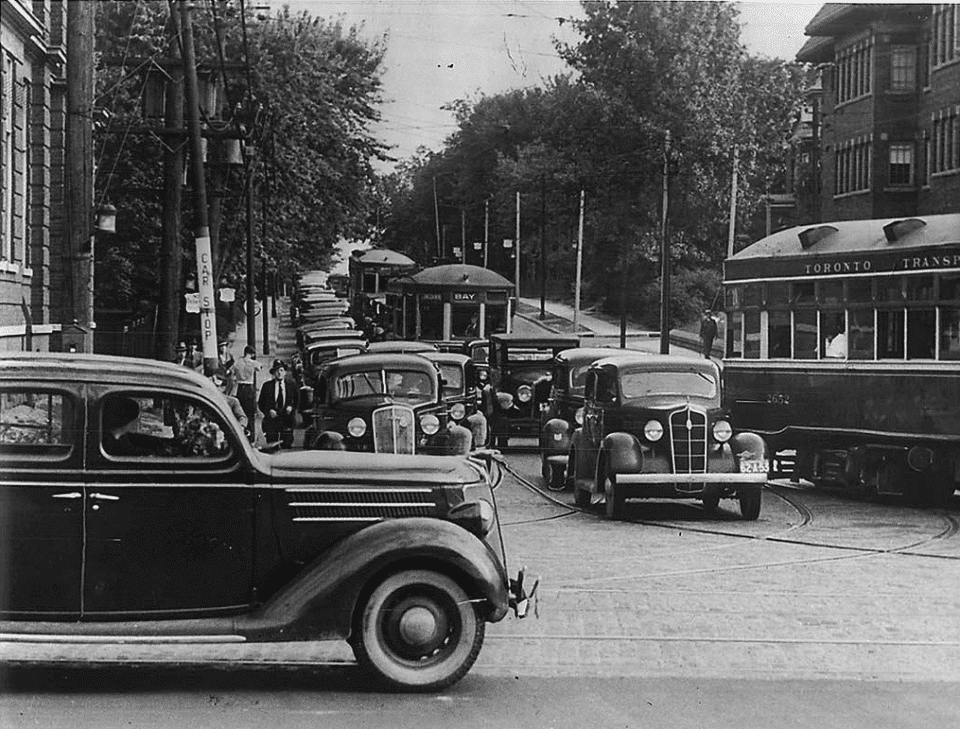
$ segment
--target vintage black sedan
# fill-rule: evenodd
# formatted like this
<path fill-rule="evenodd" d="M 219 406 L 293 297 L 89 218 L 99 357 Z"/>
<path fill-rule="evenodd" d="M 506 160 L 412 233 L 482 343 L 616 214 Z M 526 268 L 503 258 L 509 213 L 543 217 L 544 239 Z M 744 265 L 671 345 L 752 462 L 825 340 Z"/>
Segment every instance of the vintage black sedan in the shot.
<path fill-rule="evenodd" d="M 297 451 L 264 454 L 252 448 L 220 392 L 204 377 L 184 367 L 149 360 L 91 355 L 23 354 L 0 358 L 0 633 L 21 641 L 91 643 L 147 641 L 196 644 L 346 639 L 362 665 L 395 689 L 433 691 L 453 684 L 468 671 L 480 652 L 486 623 L 503 619 L 518 581 L 508 581 L 492 480 L 486 465 L 477 458 L 432 458 L 368 453 Z"/>
<path fill-rule="evenodd" d="M 541 412 L 540 447 L 542 474 L 546 486 L 552 490 L 559 491 L 564 489 L 566 484 L 566 465 L 573 432 L 583 424 L 584 390 L 587 372 L 591 364 L 597 360 L 624 352 L 635 352 L 635 350 L 619 350 L 606 347 L 578 347 L 559 352 L 553 360 L 552 367 L 551 389 L 546 406 Z"/>
<path fill-rule="evenodd" d="M 480 380 L 475 362 L 466 355 L 450 352 L 423 352 L 422 356 L 435 363 L 439 368 L 441 376 L 441 395 L 448 408 L 449 421 L 469 428 L 471 436 L 471 448 L 480 448 L 486 445 L 488 434 L 487 418 L 481 409 L 482 396 Z"/>
<path fill-rule="evenodd" d="M 603 497 L 608 518 L 620 518 L 628 498 L 684 498 L 700 500 L 708 511 L 714 511 L 722 498 L 738 499 L 743 519 L 756 520 L 760 514 L 762 490 L 770 468 L 765 440 L 753 432 L 735 432 L 721 403 L 721 379 L 718 365 L 710 359 L 639 353 L 632 355 L 621 354 L 595 361 L 590 367 L 585 380 L 583 424 L 573 434 L 566 471 L 574 491 L 574 503 L 582 507 L 590 505 L 595 495 Z"/>
<path fill-rule="evenodd" d="M 404 454 L 449 454 L 448 412 L 440 391 L 440 374 L 437 365 L 421 356 L 410 354 L 365 354 L 328 361 L 318 371 L 312 398 L 312 422 L 304 441 L 313 448 Z"/>
<path fill-rule="evenodd" d="M 513 334 L 493 334 L 489 340 L 490 385 L 493 393 L 492 412 L 490 416 L 490 426 L 494 447 L 507 446 L 511 436 L 537 437 L 539 433 L 541 408 L 545 407 L 551 389 L 552 365 L 555 356 L 561 351 L 579 346 L 579 339 L 575 337 L 551 336 L 528 336 Z"/>

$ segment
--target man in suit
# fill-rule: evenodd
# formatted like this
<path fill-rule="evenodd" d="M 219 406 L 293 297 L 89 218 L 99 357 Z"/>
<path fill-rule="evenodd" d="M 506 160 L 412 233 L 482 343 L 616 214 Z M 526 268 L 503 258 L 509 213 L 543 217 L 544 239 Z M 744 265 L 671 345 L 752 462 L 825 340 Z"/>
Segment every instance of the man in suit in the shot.
<path fill-rule="evenodd" d="M 298 389 L 292 381 L 286 377 L 287 368 L 283 360 L 275 359 L 270 370 L 272 378 L 264 383 L 258 396 L 258 407 L 264 416 L 262 427 L 267 443 L 281 441 L 281 447 L 285 449 L 291 448 L 293 443 L 293 430 L 295 426 L 299 394 Z"/>

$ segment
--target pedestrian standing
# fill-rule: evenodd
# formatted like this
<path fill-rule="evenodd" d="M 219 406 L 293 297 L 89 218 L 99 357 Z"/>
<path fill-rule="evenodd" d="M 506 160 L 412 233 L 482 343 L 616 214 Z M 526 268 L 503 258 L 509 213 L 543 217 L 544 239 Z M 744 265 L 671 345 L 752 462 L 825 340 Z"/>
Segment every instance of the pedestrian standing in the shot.
<path fill-rule="evenodd" d="M 262 369 L 262 364 L 256 360 L 256 352 L 253 346 L 245 345 L 242 358 L 234 364 L 233 371 L 236 383 L 236 396 L 239 401 L 248 420 L 248 426 L 255 439 L 256 432 L 255 424 L 257 405 L 257 384 L 258 374 Z"/>
<path fill-rule="evenodd" d="M 236 389 L 234 368 L 235 364 L 235 360 L 232 354 L 229 350 L 229 341 L 225 340 L 220 340 L 218 344 L 217 373 L 221 375 L 224 379 L 226 384 L 226 392 L 230 395 L 235 395 Z"/>
<path fill-rule="evenodd" d="M 181 341 L 177 346 L 175 356 L 173 360 L 174 363 L 182 366 L 191 367 L 192 365 L 189 360 L 187 354 L 188 351 L 186 343 Z"/>
<path fill-rule="evenodd" d="M 295 426 L 299 392 L 293 381 L 287 378 L 287 367 L 283 360 L 275 359 L 270 370 L 272 379 L 265 382 L 260 391 L 258 399 L 258 407 L 264 415 L 262 426 L 267 444 L 280 441 L 282 449 L 291 449 L 293 442 L 293 431 Z"/>
<path fill-rule="evenodd" d="M 707 310 L 704 313 L 701 323 L 700 331 L 701 353 L 705 358 L 710 359 L 714 340 L 718 331 L 718 325 L 716 316 L 712 310 Z"/>
<path fill-rule="evenodd" d="M 198 350 L 198 346 L 196 342 L 191 340 L 188 344 L 186 366 L 190 367 L 196 371 L 202 373 L 204 372 L 204 362 L 202 353 Z"/>

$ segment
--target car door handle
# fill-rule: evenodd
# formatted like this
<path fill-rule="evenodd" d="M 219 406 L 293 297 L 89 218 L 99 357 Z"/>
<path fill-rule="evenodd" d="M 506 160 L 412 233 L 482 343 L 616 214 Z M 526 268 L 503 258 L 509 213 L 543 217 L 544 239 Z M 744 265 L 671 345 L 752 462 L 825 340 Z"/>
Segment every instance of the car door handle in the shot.
<path fill-rule="evenodd" d="M 75 499 L 82 498 L 82 494 L 79 492 L 69 492 L 65 493 L 54 494 L 52 498 L 61 499 Z"/>
<path fill-rule="evenodd" d="M 95 500 L 114 501 L 119 501 L 120 497 L 115 495 L 105 494 L 94 492 L 89 495 L 90 498 Z"/>

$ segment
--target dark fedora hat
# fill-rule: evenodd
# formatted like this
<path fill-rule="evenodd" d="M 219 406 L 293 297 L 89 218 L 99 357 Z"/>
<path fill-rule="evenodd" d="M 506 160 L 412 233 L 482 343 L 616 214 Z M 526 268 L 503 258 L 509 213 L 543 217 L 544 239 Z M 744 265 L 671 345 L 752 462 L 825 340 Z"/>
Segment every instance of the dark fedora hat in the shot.
<path fill-rule="evenodd" d="M 273 362 L 269 371 L 272 374 L 277 370 L 281 368 L 287 369 L 286 363 L 281 359 L 275 359 Z"/>

